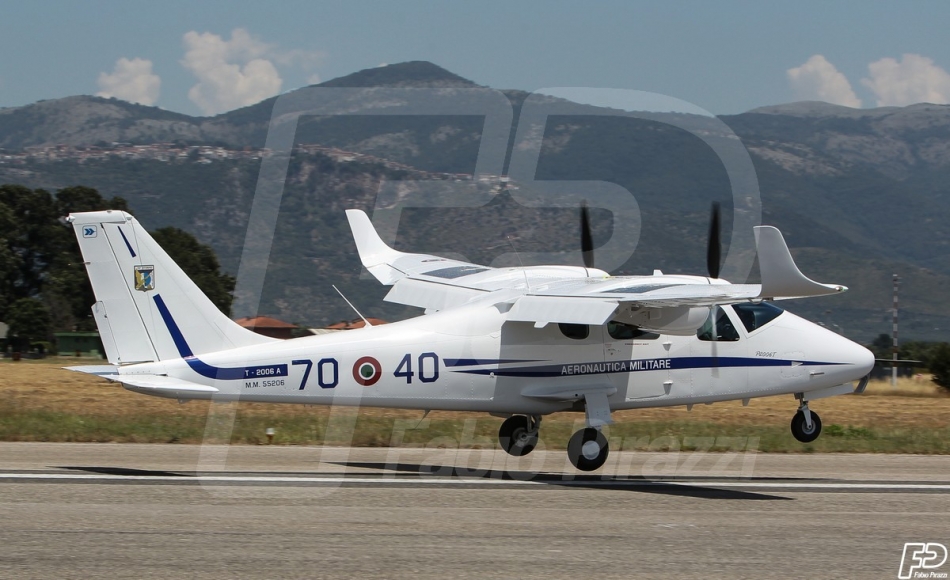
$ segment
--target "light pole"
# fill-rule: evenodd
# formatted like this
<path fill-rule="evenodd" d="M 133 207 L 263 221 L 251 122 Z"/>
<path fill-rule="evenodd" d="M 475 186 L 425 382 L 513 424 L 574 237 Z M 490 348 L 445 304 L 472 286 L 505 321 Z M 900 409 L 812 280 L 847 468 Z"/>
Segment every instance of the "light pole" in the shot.
<path fill-rule="evenodd" d="M 893 309 L 892 313 L 893 319 L 893 327 L 892 334 L 893 338 L 892 353 L 892 374 L 891 381 L 892 387 L 897 387 L 897 374 L 898 354 L 899 350 L 898 345 L 898 301 L 899 275 L 893 274 Z"/>

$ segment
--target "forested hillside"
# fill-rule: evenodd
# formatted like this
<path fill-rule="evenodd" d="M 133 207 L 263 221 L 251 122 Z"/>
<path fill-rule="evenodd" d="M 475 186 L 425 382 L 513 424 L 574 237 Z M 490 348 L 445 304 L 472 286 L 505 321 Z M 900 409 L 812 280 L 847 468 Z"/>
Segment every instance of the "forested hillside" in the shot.
<path fill-rule="evenodd" d="M 947 289 L 950 283 L 950 107 L 934 105 L 858 110 L 817 103 L 796 103 L 721 118 L 748 148 L 759 179 L 764 221 L 781 228 L 803 270 L 814 279 L 850 286 L 847 294 L 791 305 L 793 310 L 863 341 L 890 329 L 891 275 L 902 276 L 902 329 L 910 338 L 945 340 L 950 332 Z M 577 249 L 577 212 L 571 209 L 521 207 L 505 189 L 524 185 L 497 180 L 476 185 L 457 175 L 473 172 L 483 122 L 477 117 L 451 116 L 305 118 L 298 126 L 261 313 L 316 326 L 352 316 L 330 286 L 335 283 L 368 314 L 391 319 L 410 314 L 407 310 L 379 302 L 386 290 L 363 278 L 342 210 L 349 208 L 393 207 L 418 188 L 419 179 L 488 189 L 491 203 L 468 209 L 403 209 L 396 242 L 401 249 L 456 253 L 485 263 L 511 251 L 510 236 L 520 252 L 570 252 Z M 180 227 L 214 248 L 225 271 L 236 275 L 274 99 L 210 118 L 197 118 L 95 97 L 73 97 L 0 112 L 0 181 L 56 191 L 79 183 L 127 200 L 147 228 Z M 709 202 L 723 202 L 727 244 L 731 227 L 732 195 L 725 171 L 714 153 L 699 138 L 663 122 L 662 113 L 649 120 L 572 115 L 549 118 L 537 177 L 541 180 L 603 180 L 625 187 L 637 201 L 642 221 L 636 253 L 615 273 L 702 272 Z M 323 85 L 438 87 L 446 92 L 476 85 L 429 63 L 407 63 L 355 73 Z M 602 246 L 617 228 L 635 227 L 602 210 L 593 213 L 595 242 Z M 398 181 L 401 193 L 390 199 L 377 199 L 381 185 Z M 526 93 L 505 91 L 517 115 Z M 134 147 L 158 144 L 156 153 Z"/>

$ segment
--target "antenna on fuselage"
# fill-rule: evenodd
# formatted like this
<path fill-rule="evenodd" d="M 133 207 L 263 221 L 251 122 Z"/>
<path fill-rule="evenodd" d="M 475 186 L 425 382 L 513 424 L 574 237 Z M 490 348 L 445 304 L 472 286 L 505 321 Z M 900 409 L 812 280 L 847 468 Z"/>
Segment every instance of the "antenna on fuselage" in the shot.
<path fill-rule="evenodd" d="M 335 285 L 331 285 L 333 288 L 350 307 L 364 322 L 366 326 L 370 327 L 373 326 L 356 308 L 345 296 Z"/>
<path fill-rule="evenodd" d="M 510 236 L 506 236 L 507 241 L 508 241 L 517 257 L 520 265 L 525 279 L 526 287 L 526 291 L 530 293 L 530 286 L 524 264 L 521 258 L 520 254 L 514 244 Z"/>

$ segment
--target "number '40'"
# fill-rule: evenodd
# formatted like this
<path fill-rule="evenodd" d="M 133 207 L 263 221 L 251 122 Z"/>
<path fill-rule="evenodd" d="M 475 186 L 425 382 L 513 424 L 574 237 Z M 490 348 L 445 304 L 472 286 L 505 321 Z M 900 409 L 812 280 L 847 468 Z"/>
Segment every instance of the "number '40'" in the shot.
<path fill-rule="evenodd" d="M 421 353 L 417 358 L 418 377 L 421 382 L 426 383 L 431 383 L 437 381 L 439 377 L 439 356 L 433 352 Z M 393 374 L 396 378 L 405 378 L 408 385 L 412 383 L 412 379 L 415 375 L 410 354 L 405 354 Z"/>

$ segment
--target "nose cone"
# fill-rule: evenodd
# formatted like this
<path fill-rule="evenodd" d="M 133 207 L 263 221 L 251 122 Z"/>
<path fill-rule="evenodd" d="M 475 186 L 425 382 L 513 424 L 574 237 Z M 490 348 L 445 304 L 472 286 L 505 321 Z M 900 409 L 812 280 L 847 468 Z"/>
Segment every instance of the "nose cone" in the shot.
<path fill-rule="evenodd" d="M 871 371 L 875 363 L 875 358 L 873 353 L 868 349 L 861 345 L 852 342 L 852 353 L 855 369 L 860 371 L 857 378 L 861 378 L 868 375 Z"/>
<path fill-rule="evenodd" d="M 834 361 L 842 363 L 839 371 L 842 381 L 849 381 L 858 380 L 868 375 L 874 366 L 875 360 L 873 353 L 865 347 L 843 337 L 837 335 L 836 339 Z"/>

